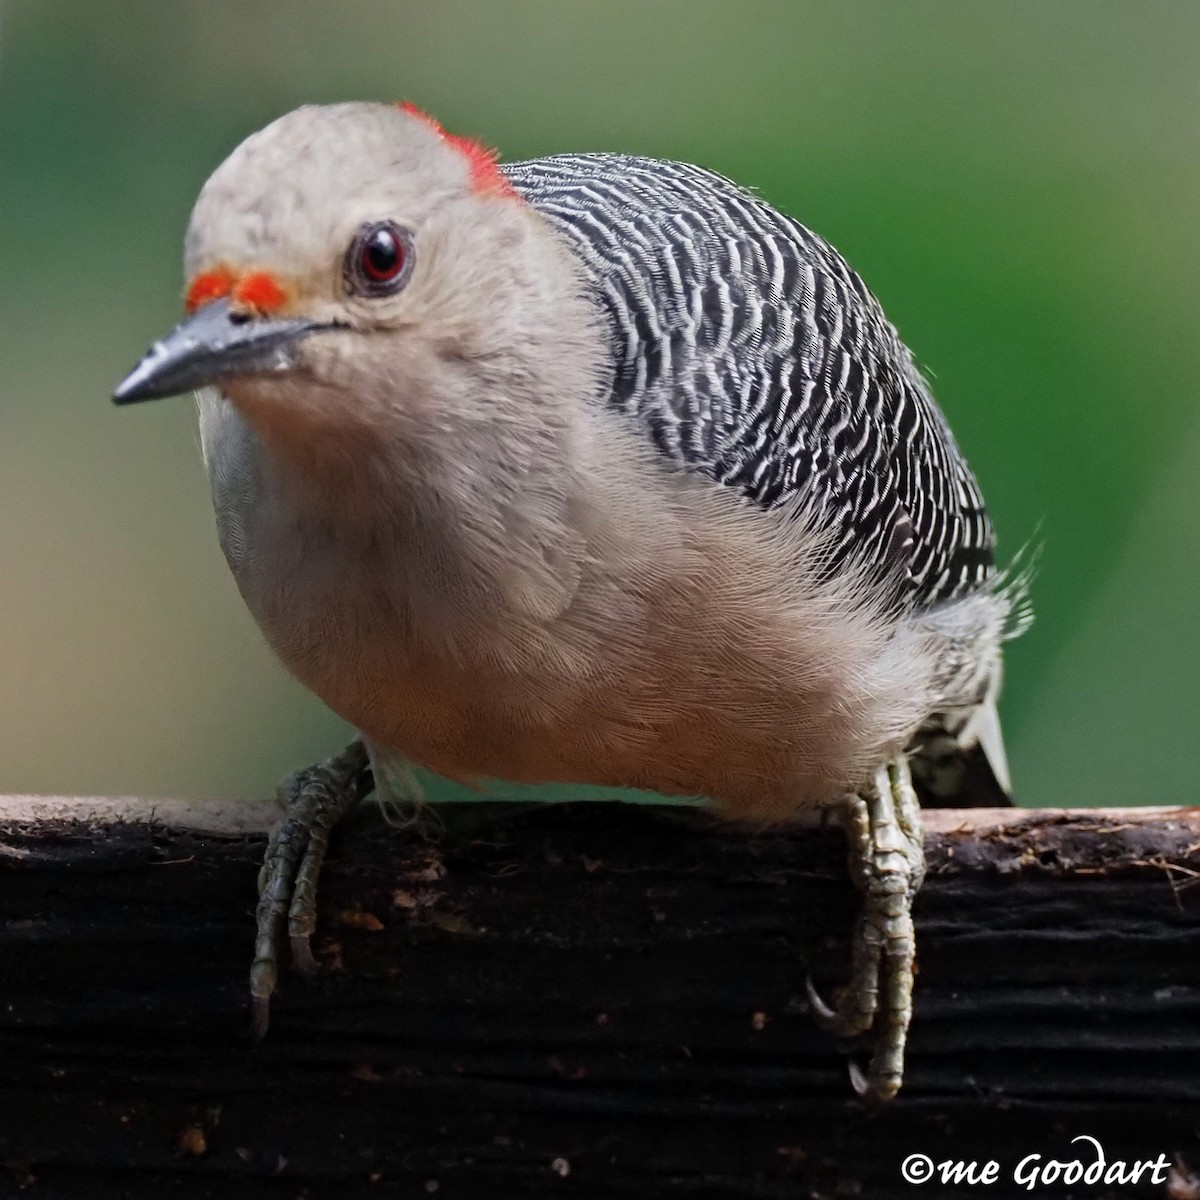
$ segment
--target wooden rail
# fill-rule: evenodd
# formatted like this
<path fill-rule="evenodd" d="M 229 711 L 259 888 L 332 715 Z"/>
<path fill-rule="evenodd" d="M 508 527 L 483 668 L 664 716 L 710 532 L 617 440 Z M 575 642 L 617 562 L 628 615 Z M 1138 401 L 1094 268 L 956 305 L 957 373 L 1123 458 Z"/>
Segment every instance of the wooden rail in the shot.
<path fill-rule="evenodd" d="M 322 882 L 321 979 L 286 977 L 265 1042 L 249 1040 L 245 991 L 258 864 L 271 809 L 115 802 L 0 800 L 0 1194 L 36 1198 L 424 1197 L 483 1200 L 564 1195 L 592 1200 L 847 1197 L 1200 1197 L 1200 1002 L 1200 809 L 929 811 L 929 877 L 917 904 L 921 970 L 905 1091 L 891 1107 L 870 1111 L 851 1095 L 845 1047 L 814 1030 L 803 1008 L 805 971 L 827 990 L 843 976 L 855 897 L 844 876 L 840 835 L 831 829 L 743 832 L 686 809 L 612 804 L 443 806 L 432 823 L 395 829 L 367 810 L 338 836 Z M 1053 1160 L 1085 1167 L 1105 1155 L 1097 1180 L 1024 1179 Z M 1116 1162 L 1145 1163 L 1136 1183 L 1111 1175 Z M 924 1155 L 935 1177 L 907 1182 Z"/>

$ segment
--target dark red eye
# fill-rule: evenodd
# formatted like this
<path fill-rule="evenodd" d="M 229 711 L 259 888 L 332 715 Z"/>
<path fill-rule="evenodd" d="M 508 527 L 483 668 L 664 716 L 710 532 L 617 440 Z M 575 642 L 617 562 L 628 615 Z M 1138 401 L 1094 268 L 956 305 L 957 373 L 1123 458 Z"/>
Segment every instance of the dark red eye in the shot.
<path fill-rule="evenodd" d="M 376 296 L 390 294 L 398 290 L 406 282 L 411 270 L 412 250 L 411 236 L 405 230 L 389 222 L 367 225 L 356 236 L 348 254 L 345 273 L 348 289 L 357 293 Z"/>
<path fill-rule="evenodd" d="M 361 259 L 363 271 L 368 277 L 377 282 L 385 282 L 394 278 L 403 267 L 404 259 L 403 249 L 396 235 L 390 228 L 380 227 L 374 231 L 363 245 Z"/>

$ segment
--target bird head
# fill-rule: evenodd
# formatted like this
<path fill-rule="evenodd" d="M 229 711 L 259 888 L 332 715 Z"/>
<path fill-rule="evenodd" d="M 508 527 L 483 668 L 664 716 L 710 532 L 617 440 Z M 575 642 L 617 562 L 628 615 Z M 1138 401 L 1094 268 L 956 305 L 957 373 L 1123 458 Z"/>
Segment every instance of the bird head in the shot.
<path fill-rule="evenodd" d="M 122 405 L 217 385 L 261 434 L 306 438 L 321 426 L 345 431 L 389 419 L 435 425 L 448 395 L 475 402 L 482 421 L 489 393 L 511 391 L 546 373 L 553 389 L 588 387 L 590 368 L 572 379 L 556 378 L 556 363 L 590 361 L 592 335 L 575 268 L 546 223 L 520 198 L 485 147 L 452 135 L 410 105 L 353 103 L 296 109 L 248 138 L 220 165 L 202 189 L 192 214 L 185 242 L 186 320 L 154 346 L 113 393 Z M 541 353 L 546 371 L 535 371 L 530 358 Z"/>

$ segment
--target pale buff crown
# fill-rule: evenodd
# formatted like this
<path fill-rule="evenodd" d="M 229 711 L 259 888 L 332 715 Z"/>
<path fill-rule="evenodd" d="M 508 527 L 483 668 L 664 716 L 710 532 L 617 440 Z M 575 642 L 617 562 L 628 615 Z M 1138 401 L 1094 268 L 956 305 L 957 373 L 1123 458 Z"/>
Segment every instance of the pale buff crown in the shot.
<path fill-rule="evenodd" d="M 448 386 L 459 396 L 493 380 L 540 380 L 547 394 L 592 392 L 600 342 L 569 254 L 537 214 L 515 195 L 482 191 L 472 185 L 471 163 L 431 122 L 391 104 L 348 103 L 298 108 L 246 139 L 212 174 L 194 206 L 185 244 L 185 278 L 190 281 L 207 271 L 265 272 L 280 284 L 285 298 L 279 314 L 339 323 L 347 328 L 315 335 L 301 349 L 297 370 L 285 378 L 237 382 L 228 389 L 229 396 L 264 433 L 287 405 L 289 433 L 297 433 L 307 415 L 324 429 L 332 411 L 347 434 L 385 400 L 389 409 L 407 400 L 421 408 Z M 393 296 L 355 296 L 346 287 L 343 266 L 357 230 L 386 219 L 411 232 L 414 241 L 412 278 Z M 328 394 L 311 403 L 325 388 L 337 391 L 342 403 L 331 408 Z"/>
<path fill-rule="evenodd" d="M 470 191 L 468 165 L 447 147 L 434 129 L 395 107 L 381 104 L 352 103 L 332 106 L 306 106 L 289 113 L 244 140 L 214 172 L 201 191 L 192 214 L 185 244 L 185 272 L 188 278 L 221 264 L 270 270 L 299 287 L 298 302 L 338 305 L 341 300 L 341 252 L 362 222 L 390 217 L 416 229 L 445 207 L 464 200 Z"/>

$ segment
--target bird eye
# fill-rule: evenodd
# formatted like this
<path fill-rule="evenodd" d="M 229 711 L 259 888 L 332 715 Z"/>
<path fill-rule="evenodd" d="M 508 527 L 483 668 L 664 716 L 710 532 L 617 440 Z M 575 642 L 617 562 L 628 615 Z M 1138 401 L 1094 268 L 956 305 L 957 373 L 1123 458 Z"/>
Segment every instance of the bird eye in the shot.
<path fill-rule="evenodd" d="M 396 292 L 406 283 L 411 272 L 413 253 L 411 234 L 394 224 L 386 222 L 365 226 L 356 236 L 347 255 L 345 277 L 348 291 L 370 296 L 384 296 Z"/>
<path fill-rule="evenodd" d="M 392 230 L 382 226 L 373 232 L 363 245 L 361 253 L 361 264 L 364 274 L 375 282 L 387 282 L 393 279 L 404 266 L 404 254 L 398 238 Z"/>

